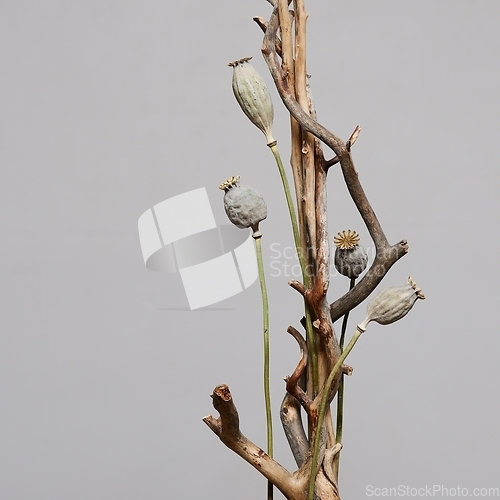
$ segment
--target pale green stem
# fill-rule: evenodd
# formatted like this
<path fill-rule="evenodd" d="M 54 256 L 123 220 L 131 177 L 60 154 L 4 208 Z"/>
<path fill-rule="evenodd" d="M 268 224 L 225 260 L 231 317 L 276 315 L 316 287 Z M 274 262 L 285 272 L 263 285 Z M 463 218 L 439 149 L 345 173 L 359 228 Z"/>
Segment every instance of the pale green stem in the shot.
<path fill-rule="evenodd" d="M 318 457 L 321 439 L 322 429 L 324 422 L 327 402 L 333 381 L 337 373 L 341 368 L 344 361 L 364 331 L 358 324 L 356 331 L 345 349 L 332 369 L 325 383 L 321 400 L 320 405 L 314 441 L 311 465 L 311 472 L 309 481 L 308 500 L 313 500 L 314 496 L 315 482 Z"/>
<path fill-rule="evenodd" d="M 300 236 L 295 208 L 293 202 L 292 196 L 287 177 L 279 152 L 276 141 L 267 146 L 269 146 L 273 154 L 278 167 L 284 190 L 287 204 L 292 226 L 294 241 L 304 281 L 309 278 L 306 271 L 304 257 L 301 248 Z"/>
<path fill-rule="evenodd" d="M 337 443 L 342 443 L 343 429 L 343 413 L 344 391 L 344 376 L 342 373 L 337 394 L 337 414 L 336 437 Z M 349 314 L 349 310 L 344 316 L 342 326 L 341 335 L 339 343 L 340 351 L 342 354 L 344 343 Z M 334 458 L 334 468 L 338 474 L 340 459 L 340 450 Z M 355 284 L 355 279 L 351 278 L 349 290 L 352 290 Z"/>
<path fill-rule="evenodd" d="M 267 429 L 267 453 L 272 459 L 273 455 L 273 440 L 272 417 L 270 389 L 270 371 L 269 367 L 270 363 L 269 334 L 269 312 L 267 290 L 262 255 L 261 240 L 262 234 L 259 230 L 254 230 L 253 235 L 255 242 L 259 278 L 261 291 L 263 315 L 263 330 L 264 352 L 264 391 Z M 273 486 L 271 482 L 268 482 L 268 500 L 272 500 L 273 496 Z"/>
<path fill-rule="evenodd" d="M 278 167 L 284 190 L 289 213 L 292 226 L 294 241 L 299 262 L 301 268 L 304 285 L 308 288 L 310 287 L 310 278 L 308 274 L 300 240 L 300 236 L 295 208 L 293 202 L 292 196 L 287 177 L 277 146 L 277 142 L 274 141 L 267 144 L 272 152 Z M 306 330 L 309 354 L 311 359 L 311 363 L 313 384 L 314 397 L 318 390 L 318 363 L 316 341 L 313 331 L 309 305 L 305 303 Z"/>
<path fill-rule="evenodd" d="M 340 340 L 339 342 L 339 346 L 342 353 L 344 343 L 346 330 L 349 313 L 349 310 L 345 315 L 343 321 Z M 355 285 L 356 278 L 351 278 L 350 281 L 349 291 L 353 289 Z"/>

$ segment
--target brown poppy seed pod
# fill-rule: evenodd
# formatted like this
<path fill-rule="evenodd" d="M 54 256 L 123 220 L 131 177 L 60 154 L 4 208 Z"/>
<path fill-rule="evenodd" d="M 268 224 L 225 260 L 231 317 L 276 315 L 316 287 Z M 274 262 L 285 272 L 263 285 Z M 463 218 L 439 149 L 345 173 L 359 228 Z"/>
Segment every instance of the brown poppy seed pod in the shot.
<path fill-rule="evenodd" d="M 224 207 L 229 220 L 239 228 L 247 228 L 251 227 L 254 231 L 257 231 L 259 222 L 267 218 L 267 206 L 262 196 L 254 189 L 248 186 L 240 186 L 239 183 L 240 176 L 233 176 L 218 187 L 225 191 L 224 198 Z"/>
<path fill-rule="evenodd" d="M 365 331 L 368 322 L 374 321 L 380 324 L 384 325 L 392 323 L 404 317 L 412 308 L 417 299 L 425 299 L 425 296 L 415 282 L 409 276 L 407 284 L 389 288 L 379 293 L 367 306 L 367 314 L 365 320 L 358 326 Z"/>
<path fill-rule="evenodd" d="M 334 265 L 339 273 L 352 279 L 356 279 L 366 268 L 368 260 L 367 254 L 364 248 L 358 245 L 360 239 L 358 233 L 349 229 L 349 230 L 339 232 L 334 238 L 334 243 L 336 247 L 334 258 Z"/>
<path fill-rule="evenodd" d="M 272 100 L 268 89 L 263 79 L 260 75 L 249 62 L 253 58 L 248 57 L 227 64 L 233 67 L 233 71 L 232 86 L 235 97 L 244 113 L 252 122 L 256 126 L 264 133 L 268 144 L 275 143 L 272 133 L 273 119 L 274 114 Z"/>

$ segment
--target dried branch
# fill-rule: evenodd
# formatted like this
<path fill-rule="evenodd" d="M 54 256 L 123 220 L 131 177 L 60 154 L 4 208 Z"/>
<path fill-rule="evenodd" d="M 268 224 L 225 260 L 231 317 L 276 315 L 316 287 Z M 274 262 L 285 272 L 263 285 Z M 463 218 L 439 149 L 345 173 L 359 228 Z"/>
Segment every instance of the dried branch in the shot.
<path fill-rule="evenodd" d="M 268 456 L 264 451 L 249 440 L 242 434 L 239 428 L 239 417 L 229 389 L 227 385 L 220 385 L 215 388 L 211 396 L 213 400 L 213 406 L 219 412 L 220 417 L 216 419 L 210 415 L 203 418 L 203 420 L 208 426 L 220 439 L 223 443 L 250 464 L 277 487 L 287 498 L 294 498 L 297 488 L 297 481 L 295 476 L 284 468 L 277 462 Z"/>
<path fill-rule="evenodd" d="M 305 130 L 310 132 L 332 149 L 339 158 L 348 190 L 370 233 L 377 249 L 383 247 L 388 244 L 385 235 L 360 183 L 349 151 L 345 143 L 312 118 L 301 107 L 294 97 L 283 72 L 279 66 L 276 52 L 274 48 L 277 26 L 276 9 L 271 16 L 265 36 L 262 51 L 281 98 L 283 102 L 289 111 Z"/>
<path fill-rule="evenodd" d="M 291 280 L 288 282 L 289 286 L 290 286 L 297 291 L 303 296 L 305 297 L 307 289 L 302 283 L 296 280 Z"/>
<path fill-rule="evenodd" d="M 326 159 L 325 164 L 325 168 L 328 169 L 333 166 L 339 163 L 340 161 L 338 157 L 336 156 L 327 161 Z"/>
<path fill-rule="evenodd" d="M 346 146 L 349 151 L 356 141 L 358 136 L 361 131 L 361 129 L 359 125 L 358 124 L 348 140 L 346 144 Z"/>
<path fill-rule="evenodd" d="M 327 174 L 325 170 L 322 158 L 316 158 L 314 167 L 316 172 L 315 179 L 315 190 L 314 194 L 315 206 L 315 218 L 316 226 L 315 230 L 316 238 L 315 244 L 316 248 L 316 273 L 314 283 L 311 290 L 306 291 L 306 296 L 313 309 L 317 319 L 319 319 L 320 325 L 317 327 L 322 335 L 326 338 L 330 337 L 333 333 L 329 317 L 326 313 L 326 295 L 329 287 L 330 271 L 330 248 L 328 234 L 327 205 L 327 191 L 326 186 Z"/>
<path fill-rule="evenodd" d="M 351 366 L 343 364 L 342 367 L 342 374 L 347 376 L 351 376 L 353 372 L 353 368 Z"/>
<path fill-rule="evenodd" d="M 350 137 L 346 144 L 346 148 L 347 148 L 349 152 L 352 146 L 353 146 L 357 139 L 361 130 L 360 126 L 358 125 L 353 132 Z M 340 159 L 336 156 L 331 159 L 326 161 L 325 162 L 325 168 L 328 169 L 332 166 L 340 162 Z"/>
<path fill-rule="evenodd" d="M 268 23 L 265 19 L 259 16 L 254 16 L 253 19 L 261 29 L 264 33 L 265 33 L 267 29 Z M 278 55 L 278 56 L 282 57 L 282 46 L 281 41 L 277 36 L 276 43 L 276 51 Z"/>
<path fill-rule="evenodd" d="M 304 129 L 310 132 L 321 140 L 327 145 L 341 158 L 348 152 L 343 142 L 313 119 L 304 111 L 296 100 L 293 94 L 293 89 L 288 78 L 288 73 L 280 67 L 277 55 L 275 49 L 275 44 L 278 26 L 278 15 L 276 7 L 270 18 L 263 42 L 262 52 L 281 98 L 283 102 L 291 114 L 300 124 Z"/>
<path fill-rule="evenodd" d="M 342 449 L 342 444 L 338 443 L 331 448 L 328 448 L 325 452 L 323 463 L 324 472 L 327 477 L 336 487 L 338 483 L 338 479 L 336 471 L 334 466 L 334 462 L 335 458 Z"/>
<path fill-rule="evenodd" d="M 280 33 L 281 31 L 282 51 L 283 51 L 282 66 L 283 70 L 293 87 L 294 70 L 293 49 L 292 34 L 291 17 L 288 8 L 288 0 L 277 0 L 277 4 L 274 10 L 277 14 L 276 19 L 279 23 Z"/>
<path fill-rule="evenodd" d="M 306 250 L 311 247 L 310 238 L 307 222 L 305 216 L 305 202 L 306 198 L 301 146 L 302 140 L 302 131 L 296 120 L 291 115 L 291 152 L 290 161 L 296 194 L 297 212 L 299 224 L 302 229 L 300 236 L 301 250 L 307 266 L 309 263 L 309 252 Z M 292 23 L 287 0 L 278 0 L 274 10 L 281 34 L 282 54 L 281 69 L 284 76 L 287 80 L 289 86 L 295 93 L 295 62 L 293 56 L 293 50 Z M 308 277 L 304 276 L 304 283 L 308 286 Z M 277 36 L 275 39 L 275 48 L 278 41 Z"/>
<path fill-rule="evenodd" d="M 316 259 L 316 243 L 315 202 L 315 154 L 314 137 L 309 133 L 298 126 L 294 131 L 292 138 L 292 146 L 296 151 L 297 160 L 300 164 L 302 175 L 302 181 L 301 186 L 303 190 L 301 201 L 303 205 L 304 220 L 306 236 L 307 259 L 308 265 L 314 266 Z M 306 113 L 310 114 L 310 105 L 307 87 L 306 54 L 306 27 L 307 15 L 304 4 L 304 0 L 293 0 L 295 17 L 295 45 L 294 84 L 289 83 L 294 90 L 294 95 L 299 105 Z"/>
<path fill-rule="evenodd" d="M 280 417 L 283 427 L 285 435 L 297 465 L 299 467 L 304 463 L 309 449 L 309 443 L 305 433 L 301 415 L 301 406 L 297 399 L 290 394 L 286 393 L 280 408 Z"/>
<path fill-rule="evenodd" d="M 303 379 L 303 375 L 308 363 L 308 347 L 306 341 L 298 331 L 290 325 L 287 330 L 294 338 L 297 342 L 301 350 L 301 358 L 296 368 L 291 376 L 285 378 L 287 392 L 295 398 L 307 412 L 309 415 L 309 410 L 312 400 L 303 389 L 299 383 Z"/>

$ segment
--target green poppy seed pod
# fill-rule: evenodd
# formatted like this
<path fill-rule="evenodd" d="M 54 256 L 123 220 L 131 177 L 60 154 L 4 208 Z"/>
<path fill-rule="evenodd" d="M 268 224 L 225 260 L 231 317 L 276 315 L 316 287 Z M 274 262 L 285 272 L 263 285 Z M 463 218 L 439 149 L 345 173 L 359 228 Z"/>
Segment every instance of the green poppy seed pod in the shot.
<path fill-rule="evenodd" d="M 258 231 L 258 226 L 261 221 L 267 218 L 267 206 L 262 196 L 254 189 L 248 186 L 240 186 L 239 183 L 240 176 L 233 176 L 218 187 L 225 191 L 224 198 L 224 207 L 229 220 L 239 228 L 247 228 L 251 227 L 254 231 Z"/>
<path fill-rule="evenodd" d="M 366 268 L 368 260 L 367 254 L 364 248 L 359 245 L 359 236 L 357 232 L 350 230 L 339 232 L 334 238 L 334 243 L 336 247 L 334 258 L 334 265 L 339 273 L 352 279 L 356 279 Z"/>
<path fill-rule="evenodd" d="M 384 325 L 392 323 L 404 317 L 412 308 L 417 299 L 426 299 L 421 290 L 410 276 L 407 284 L 389 288 L 379 293 L 367 306 L 367 314 L 365 320 L 359 325 L 364 331 L 369 322 L 374 321 L 380 324 Z"/>
<path fill-rule="evenodd" d="M 275 142 L 272 134 L 273 118 L 274 114 L 272 100 L 268 89 L 263 79 L 250 63 L 251 57 L 247 57 L 227 64 L 233 67 L 233 71 L 232 86 L 235 97 L 244 113 L 251 121 L 256 126 L 265 134 L 268 145 Z"/>

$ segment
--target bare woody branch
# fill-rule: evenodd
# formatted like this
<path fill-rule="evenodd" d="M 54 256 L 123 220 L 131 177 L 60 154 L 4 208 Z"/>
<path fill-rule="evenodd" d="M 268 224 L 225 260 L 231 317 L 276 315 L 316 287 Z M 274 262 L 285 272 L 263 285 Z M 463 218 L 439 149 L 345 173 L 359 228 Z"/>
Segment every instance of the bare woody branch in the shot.
<path fill-rule="evenodd" d="M 305 461 L 309 450 L 309 442 L 305 433 L 301 415 L 301 406 L 308 407 L 311 402 L 304 390 L 305 384 L 304 371 L 307 367 L 308 357 L 307 343 L 300 333 L 290 325 L 287 330 L 296 340 L 301 350 L 301 358 L 292 376 L 285 378 L 287 385 L 287 391 L 280 408 L 280 417 L 286 438 L 297 465 L 300 468 Z"/>
<path fill-rule="evenodd" d="M 294 338 L 297 342 L 301 350 L 301 358 L 296 368 L 291 376 L 285 378 L 287 392 L 295 398 L 308 413 L 312 400 L 303 389 L 300 384 L 307 366 L 308 360 L 308 347 L 306 341 L 298 331 L 290 325 L 287 330 Z"/>
<path fill-rule="evenodd" d="M 349 151 L 356 141 L 358 136 L 361 131 L 361 129 L 359 125 L 358 124 L 348 140 L 346 144 L 346 146 Z M 329 160 L 325 161 L 325 168 L 327 169 L 336 164 L 340 162 L 340 160 L 336 155 L 335 157 Z"/>
<path fill-rule="evenodd" d="M 333 150 L 339 160 L 347 188 L 368 230 L 376 248 L 376 258 L 370 269 L 354 288 L 332 304 L 330 308 L 331 321 L 335 321 L 368 297 L 396 261 L 407 253 L 408 247 L 404 240 L 391 247 L 361 185 L 349 150 L 357 137 L 358 129 L 352 134 L 350 142 L 346 143 L 326 129 L 301 108 L 294 96 L 286 73 L 281 70 L 275 47 L 275 42 L 278 26 L 277 10 L 274 9 L 268 24 L 263 43 L 262 52 L 281 98 L 288 110 L 304 129 L 310 132 Z"/>
<path fill-rule="evenodd" d="M 217 419 L 210 415 L 203 418 L 203 420 L 208 426 L 220 439 L 225 445 L 240 456 L 257 470 L 270 481 L 288 498 L 293 498 L 296 493 L 297 483 L 295 476 L 284 468 L 277 462 L 271 458 L 259 447 L 245 437 L 241 432 L 239 426 L 239 417 L 229 389 L 227 385 L 220 385 L 215 388 L 211 396 L 213 400 L 213 405 L 220 415 Z"/>
<path fill-rule="evenodd" d="M 349 151 L 345 143 L 320 124 L 304 111 L 294 97 L 289 85 L 287 76 L 280 67 L 277 54 L 274 47 L 278 22 L 276 9 L 272 13 L 264 38 L 262 52 L 281 98 L 287 108 L 304 129 L 310 132 L 333 150 L 339 159 L 349 192 L 368 229 L 376 247 L 381 249 L 388 244 L 385 235 L 360 183 Z"/>
<path fill-rule="evenodd" d="M 315 137 L 297 125 L 292 130 L 292 153 L 295 152 L 296 161 L 302 170 L 301 183 L 295 185 L 302 189 L 300 203 L 302 204 L 303 222 L 305 241 L 306 257 L 309 268 L 313 269 L 316 262 L 316 250 L 315 191 L 315 164 L 316 158 Z M 304 0 L 293 0 L 295 27 L 294 50 L 295 62 L 294 60 L 293 94 L 298 104 L 308 115 L 311 111 L 307 85 L 306 56 L 306 27 L 307 15 L 304 4 Z M 280 18 L 280 29 L 282 29 L 281 16 Z M 295 119 L 291 117 L 293 123 Z"/>
<path fill-rule="evenodd" d="M 267 29 L 268 23 L 266 20 L 259 16 L 254 16 L 253 19 L 261 29 L 264 33 L 265 33 Z M 276 51 L 279 56 L 282 57 L 283 53 L 282 52 L 282 48 L 281 41 L 277 36 L 276 43 Z"/>
<path fill-rule="evenodd" d="M 305 460 L 309 449 L 309 443 L 305 433 L 301 415 L 301 406 L 297 399 L 290 394 L 286 393 L 280 408 L 280 417 L 284 431 L 286 437 L 291 451 L 298 467 L 301 467 Z"/>

